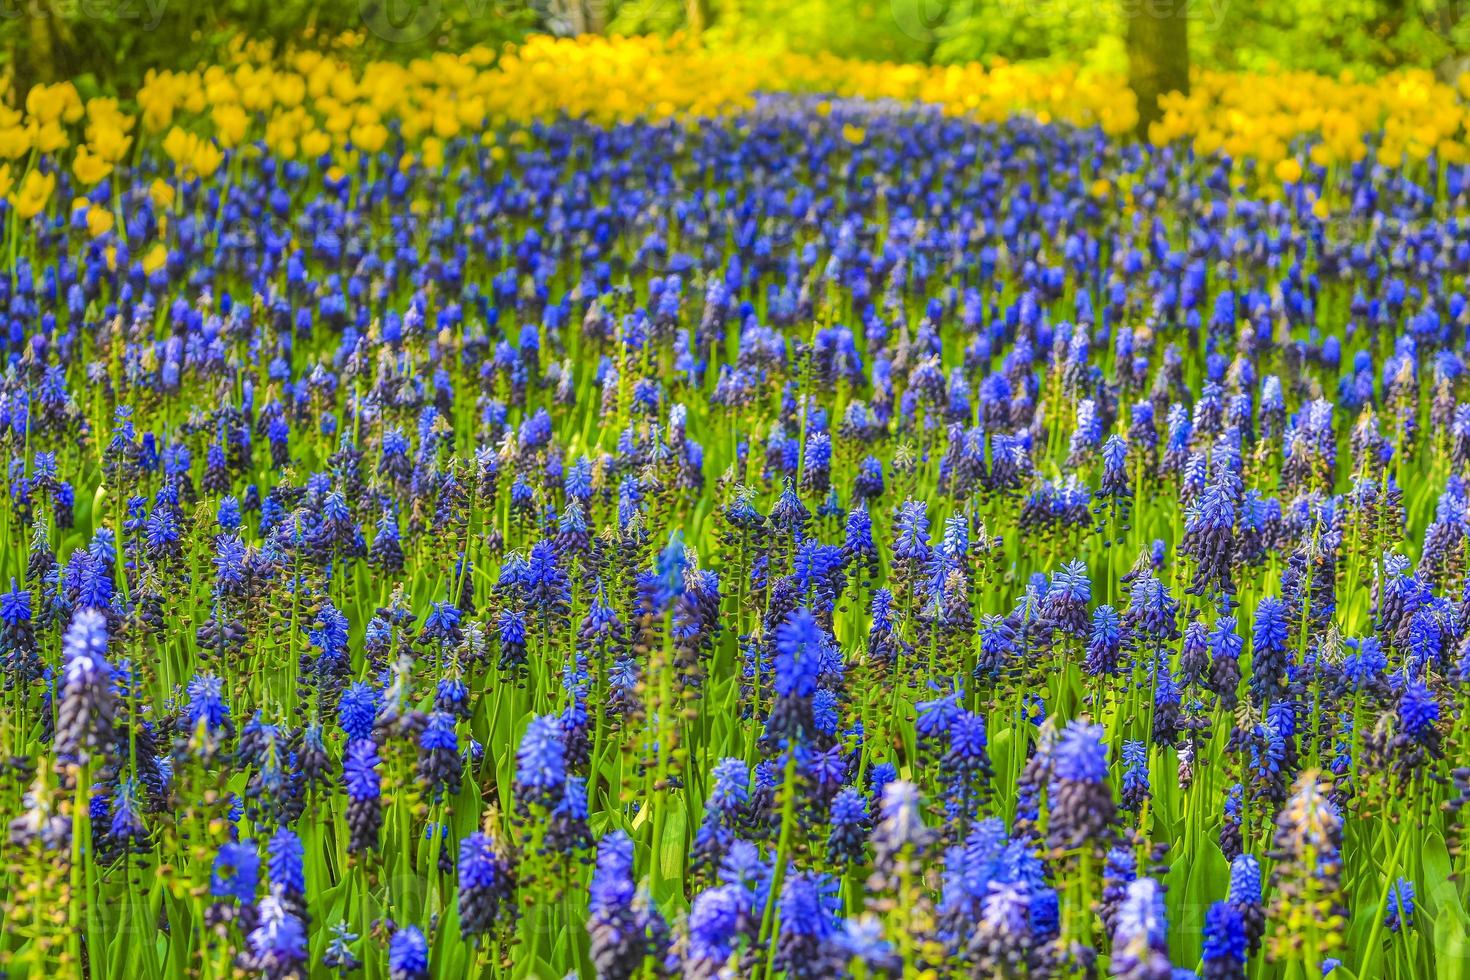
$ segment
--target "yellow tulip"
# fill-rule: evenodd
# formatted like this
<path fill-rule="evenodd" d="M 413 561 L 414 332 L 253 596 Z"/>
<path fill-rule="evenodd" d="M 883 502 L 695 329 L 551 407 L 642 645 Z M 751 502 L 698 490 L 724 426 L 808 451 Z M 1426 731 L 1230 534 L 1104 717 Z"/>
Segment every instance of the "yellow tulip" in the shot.
<path fill-rule="evenodd" d="M 221 107 L 237 103 L 239 99 L 239 93 L 232 79 L 217 77 L 211 79 L 207 78 L 204 88 L 205 101 L 212 106 Z"/>
<path fill-rule="evenodd" d="M 221 146 L 231 148 L 238 146 L 243 140 L 249 125 L 249 116 L 239 105 L 233 104 L 216 105 L 211 117 L 215 127 L 215 136 Z"/>
<path fill-rule="evenodd" d="M 25 175 L 18 189 L 9 199 L 21 219 L 28 221 L 43 211 L 56 185 L 56 177 L 54 173 L 43 174 L 38 170 L 33 169 Z"/>
<path fill-rule="evenodd" d="M 192 168 L 199 177 L 206 179 L 213 175 L 223 161 L 223 152 L 211 142 L 205 141 L 200 141 L 192 157 Z"/>
<path fill-rule="evenodd" d="M 473 128 L 479 126 L 484 120 L 486 114 L 485 101 L 477 96 L 465 99 L 457 104 L 456 111 L 461 126 Z"/>
<path fill-rule="evenodd" d="M 312 131 L 303 135 L 300 140 L 301 151 L 309 158 L 317 158 L 328 152 L 331 146 L 331 138 L 321 131 Z"/>
<path fill-rule="evenodd" d="M 350 134 L 352 143 L 357 149 L 369 153 L 375 153 L 383 148 L 387 141 L 388 133 L 385 127 L 377 123 L 372 123 L 353 127 Z"/>
<path fill-rule="evenodd" d="M 82 185 L 90 187 L 99 183 L 112 172 L 112 164 L 101 157 L 90 152 L 87 146 L 79 146 L 74 157 L 72 168 L 75 175 Z"/>
<path fill-rule="evenodd" d="M 107 209 L 97 206 L 93 206 L 87 210 L 86 219 L 89 234 L 94 238 L 99 237 L 111 231 L 114 226 L 115 220 L 113 213 Z"/>
<path fill-rule="evenodd" d="M 26 154 L 31 150 L 33 143 L 31 130 L 23 126 L 0 128 L 0 157 L 12 160 L 18 159 Z"/>
<path fill-rule="evenodd" d="M 156 99 L 145 103 L 140 103 L 144 108 L 143 117 L 145 126 L 148 130 L 156 132 L 161 130 L 172 122 L 174 111 L 173 102 L 160 99 Z"/>
<path fill-rule="evenodd" d="M 207 97 L 205 88 L 196 79 L 194 83 L 182 90 L 182 108 L 191 115 L 199 115 L 210 103 Z"/>
<path fill-rule="evenodd" d="M 167 250 L 163 244 L 156 241 L 144 255 L 141 262 L 144 273 L 149 276 L 165 267 L 167 260 Z"/>
<path fill-rule="evenodd" d="M 212 179 L 223 164 L 224 152 L 246 144 L 258 119 L 266 148 L 281 159 L 316 158 L 332 151 L 378 154 L 396 133 L 406 145 L 396 153 L 436 169 L 444 165 L 448 141 L 470 133 L 501 156 L 505 152 L 493 134 L 500 126 L 549 118 L 562 113 L 604 124 L 641 117 L 696 126 L 696 119 L 748 109 L 757 90 L 838 92 L 841 96 L 933 104 L 944 116 L 996 123 L 1019 114 L 1122 134 L 1135 127 L 1138 108 L 1117 59 L 1100 55 L 1087 64 L 991 62 L 937 66 L 878 64 L 781 50 L 713 49 L 678 38 L 588 36 L 562 39 L 540 36 L 500 52 L 484 46 L 459 53 L 437 52 L 402 63 L 364 60 L 359 53 L 292 52 L 277 57 L 265 44 L 231 41 L 222 63 L 189 72 L 148 71 L 136 93 L 137 117 L 123 111 L 116 99 L 98 97 L 83 102 L 71 84 L 33 86 L 21 111 L 0 104 L 0 160 L 20 160 L 37 151 L 53 155 L 85 185 L 126 162 L 137 138 L 163 148 L 178 172 Z M 1163 116 L 1148 131 L 1152 143 L 1191 145 L 1197 154 L 1251 158 L 1279 184 L 1301 183 L 1305 169 L 1361 159 L 1373 147 L 1384 164 L 1425 160 L 1432 152 L 1445 164 L 1465 160 L 1470 75 L 1444 83 L 1430 72 L 1413 68 L 1363 80 L 1348 71 L 1332 77 L 1303 72 L 1196 72 L 1190 95 L 1172 94 L 1162 99 Z M 839 135 L 854 146 L 866 142 L 865 127 L 849 122 Z M 834 111 L 831 100 L 815 106 L 819 119 Z M 519 130 L 504 147 L 527 146 Z M 360 32 L 335 41 L 357 46 Z M 84 142 L 71 126 L 85 119 Z"/>
<path fill-rule="evenodd" d="M 286 73 L 276 75 L 272 83 L 272 93 L 277 104 L 283 107 L 291 108 L 301 105 L 305 97 L 306 91 L 305 80 L 299 75 Z"/>
<path fill-rule="evenodd" d="M 55 85 L 35 85 L 28 91 L 25 103 L 27 113 L 42 124 L 50 122 L 75 121 L 75 117 L 71 115 L 73 100 L 78 114 L 81 109 L 80 101 L 73 86 L 68 82 Z"/>
<path fill-rule="evenodd" d="M 1289 157 L 1281 160 L 1275 165 L 1274 172 L 1277 179 L 1286 184 L 1294 184 L 1300 181 L 1303 172 L 1300 163 L 1295 159 Z"/>
<path fill-rule="evenodd" d="M 450 139 L 457 135 L 460 129 L 460 121 L 457 115 L 451 112 L 440 112 L 434 116 L 433 128 L 436 135 L 443 139 Z"/>
<path fill-rule="evenodd" d="M 162 144 L 165 153 L 178 165 L 192 155 L 193 149 L 197 142 L 197 138 L 178 127 L 174 127 L 167 134 Z"/>
<path fill-rule="evenodd" d="M 130 131 L 135 120 L 120 109 L 117 99 L 98 96 L 86 102 L 86 116 L 88 128 L 100 125 L 112 126 Z"/>
<path fill-rule="evenodd" d="M 43 153 L 52 154 L 68 146 L 70 141 L 67 133 L 61 122 L 52 120 L 41 124 L 34 134 L 33 139 L 35 148 Z"/>
<path fill-rule="evenodd" d="M 155 206 L 161 209 L 172 209 L 175 200 L 176 194 L 175 187 L 160 178 L 156 178 L 149 187 L 149 195 Z"/>
<path fill-rule="evenodd" d="M 89 137 L 93 150 L 99 158 L 116 165 L 123 160 L 132 144 L 132 139 L 123 128 L 114 124 L 99 124 L 94 127 L 89 127 Z"/>

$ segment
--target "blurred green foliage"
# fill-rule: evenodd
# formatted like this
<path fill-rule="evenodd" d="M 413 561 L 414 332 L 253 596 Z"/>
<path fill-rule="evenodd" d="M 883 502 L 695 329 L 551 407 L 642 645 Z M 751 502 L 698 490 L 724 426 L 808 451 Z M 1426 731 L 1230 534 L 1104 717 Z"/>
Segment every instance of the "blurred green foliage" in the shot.
<path fill-rule="evenodd" d="M 1123 38 L 1127 16 L 1147 16 L 1150 0 L 767 0 L 725 0 L 715 10 L 712 31 L 726 33 L 743 42 L 775 43 L 806 51 L 828 50 L 852 56 L 951 63 L 999 57 L 1012 60 L 1057 58 L 1125 69 Z M 1233 69 L 1298 68 L 1333 73 L 1349 68 L 1372 73 L 1406 65 L 1434 66 L 1470 51 L 1470 0 L 1191 0 L 1190 39 L 1192 61 L 1204 67 Z"/>
<path fill-rule="evenodd" d="M 239 35 L 292 48 L 337 43 L 345 33 L 366 57 L 405 58 L 480 44 L 496 47 L 532 31 L 672 32 L 686 28 L 691 15 L 703 18 L 710 43 L 755 45 L 879 60 L 951 63 L 982 59 L 1066 59 L 1122 70 L 1127 63 L 1121 38 L 1129 15 L 1146 15 L 1150 0 L 534 0 L 223 0 L 208 4 L 187 0 L 0 0 L 0 65 L 11 72 L 18 91 L 34 80 L 77 79 L 82 86 L 128 90 L 150 69 L 220 61 Z M 1190 45 L 1193 62 L 1204 67 L 1259 69 L 1274 66 L 1336 72 L 1349 67 L 1369 73 L 1409 64 L 1435 67 L 1470 52 L 1470 0 L 1192 0 Z"/>
<path fill-rule="evenodd" d="M 229 48 L 243 38 L 294 48 L 344 45 L 360 49 L 365 57 L 410 58 L 437 50 L 460 50 L 478 43 L 496 47 L 553 24 L 554 19 L 523 0 L 210 0 L 0 0 L 0 64 L 12 74 L 15 89 L 23 92 L 30 82 L 74 79 L 80 85 L 127 91 L 138 84 L 149 69 L 188 67 L 228 60 Z"/>

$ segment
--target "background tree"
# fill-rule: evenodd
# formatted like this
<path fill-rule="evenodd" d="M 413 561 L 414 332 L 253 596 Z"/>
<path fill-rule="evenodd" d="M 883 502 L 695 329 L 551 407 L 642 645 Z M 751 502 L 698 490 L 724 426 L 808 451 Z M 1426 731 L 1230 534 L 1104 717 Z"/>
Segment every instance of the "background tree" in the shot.
<path fill-rule="evenodd" d="M 1188 0 L 1123 0 L 1130 86 L 1137 99 L 1139 136 L 1146 139 L 1149 126 L 1162 116 L 1158 97 L 1173 91 L 1189 92 Z"/>
<path fill-rule="evenodd" d="M 833 54 L 856 59 L 949 64 L 996 59 L 1069 61 L 1108 75 L 1132 71 L 1144 135 L 1157 114 L 1157 95 L 1188 86 L 1187 67 L 1255 71 L 1281 67 L 1335 74 L 1347 68 L 1365 76 L 1405 66 L 1437 68 L 1446 80 L 1470 70 L 1470 0 L 1192 0 L 1125 0 L 1093 3 L 1068 0 L 353 0 L 213 0 L 209 3 L 153 0 L 0 0 L 0 78 L 12 82 L 0 100 L 18 105 L 31 83 L 73 79 L 85 96 L 106 88 L 125 95 L 136 89 L 148 68 L 163 64 L 229 62 L 238 36 L 273 43 L 279 49 L 330 47 L 344 37 L 361 58 L 404 60 L 481 44 L 495 52 L 531 33 L 701 34 L 705 44 Z"/>
<path fill-rule="evenodd" d="M 688 31 L 694 35 L 700 34 L 709 25 L 711 12 L 709 0 L 686 0 L 686 18 Z"/>

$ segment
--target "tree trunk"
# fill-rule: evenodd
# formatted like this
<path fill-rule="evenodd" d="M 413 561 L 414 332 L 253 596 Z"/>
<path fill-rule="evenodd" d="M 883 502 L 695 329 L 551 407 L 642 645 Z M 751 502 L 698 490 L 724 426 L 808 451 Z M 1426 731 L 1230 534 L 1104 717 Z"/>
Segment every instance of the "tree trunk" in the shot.
<path fill-rule="evenodd" d="M 1149 125 L 1162 117 L 1158 97 L 1173 91 L 1189 93 L 1189 68 L 1187 0 L 1123 0 L 1129 63 L 1129 84 L 1136 97 L 1138 112 L 1137 134 L 1147 139 Z"/>
<path fill-rule="evenodd" d="M 49 84 L 56 79 L 56 45 L 51 21 L 58 15 L 52 8 L 37 13 L 25 7 L 20 7 L 27 21 L 26 28 L 28 43 L 20 46 L 21 50 L 12 49 L 12 68 L 11 91 L 18 108 L 24 108 L 26 95 L 30 88 L 38 84 Z"/>
<path fill-rule="evenodd" d="M 586 28 L 590 33 L 601 34 L 605 32 L 609 18 L 609 0 L 587 0 L 586 7 Z"/>
<path fill-rule="evenodd" d="M 686 13 L 686 26 L 690 35 L 698 37 L 709 24 L 710 14 L 708 0 L 687 0 Z"/>

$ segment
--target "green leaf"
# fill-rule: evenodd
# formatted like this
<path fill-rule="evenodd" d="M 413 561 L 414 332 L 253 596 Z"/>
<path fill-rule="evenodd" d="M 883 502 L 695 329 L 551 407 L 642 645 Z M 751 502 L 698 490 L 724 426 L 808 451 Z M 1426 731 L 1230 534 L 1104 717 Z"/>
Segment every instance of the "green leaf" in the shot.
<path fill-rule="evenodd" d="M 1444 912 L 1454 916 L 1462 928 L 1468 923 L 1465 911 L 1461 905 L 1458 890 L 1450 877 L 1452 870 L 1451 859 L 1442 836 L 1438 831 L 1429 831 L 1425 836 L 1419 854 L 1423 869 L 1422 884 L 1420 891 L 1421 902 L 1430 913 L 1437 915 Z"/>
<path fill-rule="evenodd" d="M 687 851 L 686 834 L 687 818 L 685 808 L 673 797 L 661 803 L 666 809 L 662 838 L 658 843 L 657 857 L 660 873 L 657 879 L 657 888 L 652 897 L 661 908 L 667 908 L 671 902 L 682 904 L 684 868 Z"/>
<path fill-rule="evenodd" d="M 1470 947 L 1462 917 L 1453 915 L 1442 915 L 1436 918 L 1434 925 L 1434 942 L 1436 973 L 1437 980 L 1467 980 L 1470 976 Z"/>

